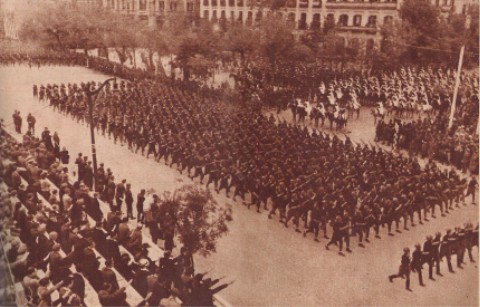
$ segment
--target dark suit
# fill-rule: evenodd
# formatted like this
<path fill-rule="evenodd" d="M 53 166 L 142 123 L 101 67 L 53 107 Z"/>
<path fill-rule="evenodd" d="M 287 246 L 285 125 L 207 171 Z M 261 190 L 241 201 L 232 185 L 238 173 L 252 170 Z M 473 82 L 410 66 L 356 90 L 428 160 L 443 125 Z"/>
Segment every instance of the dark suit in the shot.
<path fill-rule="evenodd" d="M 87 209 L 86 209 L 89 215 L 97 222 L 102 220 L 103 218 L 103 214 L 100 208 L 100 204 L 98 199 L 96 198 L 91 198 L 90 200 L 89 198 Z"/>
<path fill-rule="evenodd" d="M 107 245 L 106 243 L 108 234 L 102 229 L 98 228 L 94 228 L 92 231 L 91 236 L 92 239 L 95 243 L 97 251 L 105 257 L 105 256 L 107 252 Z"/>
<path fill-rule="evenodd" d="M 134 201 L 132 192 L 130 191 L 132 190 L 126 190 L 125 193 L 125 201 L 127 209 L 127 215 L 129 218 L 133 218 L 133 201 Z"/>
<path fill-rule="evenodd" d="M 113 290 L 118 290 L 119 288 L 118 282 L 117 281 L 117 277 L 114 271 L 111 269 L 107 267 L 105 267 L 101 270 L 101 274 L 103 278 L 103 282 L 111 284 Z"/>

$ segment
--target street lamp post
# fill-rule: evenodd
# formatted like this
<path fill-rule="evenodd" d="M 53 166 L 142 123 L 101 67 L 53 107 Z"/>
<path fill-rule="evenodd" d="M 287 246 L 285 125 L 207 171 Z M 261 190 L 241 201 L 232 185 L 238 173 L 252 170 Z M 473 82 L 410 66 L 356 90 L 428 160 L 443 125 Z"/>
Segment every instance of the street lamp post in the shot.
<path fill-rule="evenodd" d="M 117 78 L 111 78 L 106 80 L 95 90 L 91 90 L 91 84 L 88 82 L 84 88 L 84 92 L 87 98 L 88 107 L 89 111 L 90 127 L 91 147 L 92 153 L 93 168 L 94 180 L 94 190 L 97 191 L 97 162 L 96 158 L 95 135 L 94 129 L 93 110 L 93 96 L 97 94 L 111 81 Z"/>
<path fill-rule="evenodd" d="M 457 73 L 455 81 L 454 89 L 451 106 L 449 119 L 448 124 L 448 130 L 452 129 L 453 124 L 456 107 L 456 103 L 458 92 L 460 81 L 460 76 L 462 68 L 466 42 L 466 37 L 467 33 L 466 31 L 470 29 L 471 20 L 471 16 L 467 15 L 464 26 L 465 28 L 465 35 L 463 43 L 460 52 L 458 64 Z"/>

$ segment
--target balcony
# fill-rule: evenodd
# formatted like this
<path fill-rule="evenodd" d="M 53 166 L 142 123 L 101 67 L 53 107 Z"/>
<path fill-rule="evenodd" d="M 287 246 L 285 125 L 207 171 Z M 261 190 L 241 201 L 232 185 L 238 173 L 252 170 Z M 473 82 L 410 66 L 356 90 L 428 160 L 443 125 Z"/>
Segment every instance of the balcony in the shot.
<path fill-rule="evenodd" d="M 328 9 L 341 9 L 356 10 L 354 9 L 363 10 L 396 10 L 397 6 L 397 2 L 361 2 L 339 1 L 327 1 L 325 4 Z"/>
<path fill-rule="evenodd" d="M 376 27 L 368 26 L 369 25 L 363 26 L 351 26 L 337 25 L 336 29 L 340 31 L 344 32 L 361 33 L 374 34 L 377 32 L 377 28 Z"/>

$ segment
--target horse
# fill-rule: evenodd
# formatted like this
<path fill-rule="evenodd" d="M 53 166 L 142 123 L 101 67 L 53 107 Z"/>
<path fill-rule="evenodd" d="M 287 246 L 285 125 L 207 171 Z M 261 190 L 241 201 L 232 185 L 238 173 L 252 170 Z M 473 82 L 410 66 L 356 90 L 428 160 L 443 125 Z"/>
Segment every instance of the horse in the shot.
<path fill-rule="evenodd" d="M 297 106 L 297 113 L 299 118 L 298 122 L 305 122 L 305 119 L 307 115 L 307 111 L 305 106 L 301 104 Z"/>
<path fill-rule="evenodd" d="M 310 120 L 315 122 L 314 123 L 315 127 L 318 128 L 319 119 L 323 120 L 322 121 L 322 126 L 324 125 L 325 117 L 326 119 L 325 113 L 325 109 L 322 103 L 322 108 L 318 107 L 320 106 L 314 107 L 313 107 L 310 113 Z"/>
<path fill-rule="evenodd" d="M 384 109 L 383 104 L 380 103 L 377 107 L 372 110 L 372 114 L 374 118 L 374 122 L 376 125 L 377 119 L 378 118 L 379 118 L 383 121 L 385 117 L 385 107 Z"/>
<path fill-rule="evenodd" d="M 421 114 L 426 114 L 429 119 L 433 111 L 433 107 L 426 101 L 422 102 L 424 103 L 419 104 L 419 110 Z"/>
<path fill-rule="evenodd" d="M 346 107 L 348 111 L 348 118 L 353 118 L 354 113 L 356 113 L 357 117 L 356 117 L 358 120 L 360 113 L 360 108 L 361 106 L 356 97 L 355 96 L 350 100 L 349 100 L 346 106 Z"/>
<path fill-rule="evenodd" d="M 343 129 L 346 127 L 347 121 L 347 116 L 345 110 L 346 109 L 341 108 L 337 105 L 333 106 L 329 106 L 327 107 L 326 118 L 328 118 L 330 126 L 330 129 L 333 130 L 333 125 L 335 122 L 335 126 L 337 132 L 339 128 Z"/>
<path fill-rule="evenodd" d="M 347 125 L 347 116 L 346 111 L 345 109 L 341 109 L 338 114 L 335 118 L 336 127 L 336 131 L 338 131 L 339 127 L 341 129 L 345 129 Z"/>

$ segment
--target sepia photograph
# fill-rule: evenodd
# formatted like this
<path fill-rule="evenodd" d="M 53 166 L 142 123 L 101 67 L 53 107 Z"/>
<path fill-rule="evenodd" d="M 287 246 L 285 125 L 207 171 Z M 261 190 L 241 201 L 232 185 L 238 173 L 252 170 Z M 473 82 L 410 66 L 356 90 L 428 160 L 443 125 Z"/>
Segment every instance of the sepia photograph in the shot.
<path fill-rule="evenodd" d="M 287 306 L 298 307 L 335 306 L 480 306 L 479 295 L 479 40 L 479 0 L 0 0 L 0 307 L 181 307 Z"/>

